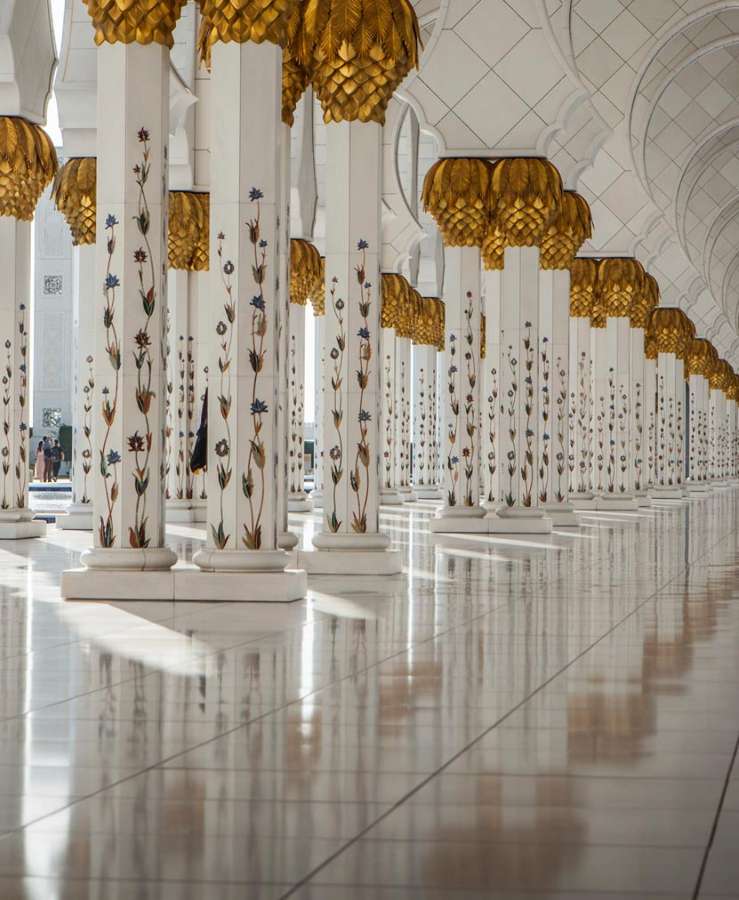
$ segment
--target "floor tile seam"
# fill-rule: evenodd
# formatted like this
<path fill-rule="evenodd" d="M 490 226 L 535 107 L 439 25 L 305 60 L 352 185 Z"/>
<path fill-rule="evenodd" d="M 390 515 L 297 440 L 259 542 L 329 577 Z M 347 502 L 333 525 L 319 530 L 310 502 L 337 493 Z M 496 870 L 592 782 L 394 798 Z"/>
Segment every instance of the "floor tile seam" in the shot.
<path fill-rule="evenodd" d="M 659 592 L 660 588 L 654 594 L 640 603 L 609 630 L 540 685 L 518 704 L 474 739 L 466 746 L 398 800 L 374 822 L 369 825 L 290 888 L 279 900 L 285 900 L 311 881 L 321 871 L 388 817 L 433 780 L 445 771 L 459 758 L 500 724 L 522 708 L 532 698 L 544 690 L 552 682 L 566 671 L 635 614 Z M 669 584 L 689 569 L 693 559 L 699 559 L 729 539 L 734 530 L 732 529 L 710 547 L 704 547 L 703 553 L 685 561 L 685 567 L 673 576 L 666 584 Z"/>
<path fill-rule="evenodd" d="M 705 847 L 703 859 L 698 874 L 694 891 L 692 896 L 694 900 L 698 900 L 701 890 L 702 884 L 708 864 L 723 810 L 724 805 L 739 751 L 739 735 L 738 733 L 734 748 L 734 752 L 730 761 L 725 775 L 723 788 L 718 803 L 708 841 Z"/>
<path fill-rule="evenodd" d="M 0 841 L 8 838 L 17 832 L 24 831 L 36 823 L 80 804 L 96 796 L 165 766 L 170 762 L 185 754 L 198 749 L 216 740 L 230 735 L 246 727 L 303 702 L 310 697 L 320 693 L 329 687 L 355 677 L 368 671 L 384 661 L 405 655 L 414 648 L 405 647 L 374 664 L 356 672 L 349 673 L 331 684 L 317 689 L 252 718 L 247 722 L 241 722 L 220 734 L 187 748 L 148 766 L 142 768 L 97 790 L 76 797 L 52 813 L 42 815 L 20 826 L 0 833 Z M 494 611 L 498 606 L 470 620 L 473 621 Z M 0 722 L 25 718 L 21 716 L 0 720 Z M 438 634 L 425 639 L 422 643 L 436 639 Z M 63 701 L 45 708 L 52 708 L 68 701 Z M 80 696 L 87 696 L 95 691 Z M 178 771 L 177 766 L 172 769 Z"/>
<path fill-rule="evenodd" d="M 101 687 L 80 693 L 52 703 L 30 709 L 18 714 L 9 716 L 0 716 L 0 724 L 13 721 L 22 720 L 28 717 L 82 698 L 91 696 L 102 691 L 106 691 L 139 680 L 139 676 L 135 674 L 128 678 L 123 678 Z M 222 653 L 234 651 L 264 639 L 264 635 L 249 640 L 225 647 L 221 647 L 199 656 L 192 657 L 192 659 L 205 661 L 217 657 Z M 282 631 L 278 630 L 266 632 L 266 635 L 279 634 L 289 634 L 315 624 L 310 622 L 304 622 L 298 625 L 288 626 Z M 158 676 L 168 675 L 160 670 L 147 672 L 143 680 Z M 218 606 L 229 606 L 228 602 Z"/>
<path fill-rule="evenodd" d="M 173 755 L 162 761 L 159 764 L 146 767 L 96 791 L 92 791 L 85 795 L 77 798 L 72 802 L 67 804 L 55 812 L 58 812 L 76 805 L 99 794 L 116 787 L 121 784 L 125 783 L 167 764 L 170 761 L 189 752 L 207 744 L 218 738 L 234 733 L 252 722 L 266 718 L 291 706 L 302 702 L 312 695 L 320 693 L 327 688 L 323 687 L 311 692 L 304 696 L 288 702 L 277 708 L 264 713 L 258 716 L 246 723 L 240 723 L 232 728 L 214 738 L 201 742 L 193 747 Z M 572 660 L 563 667 L 561 671 L 565 671 L 596 644 L 602 640 L 621 623 L 619 622 L 589 647 L 585 649 Z M 0 838 L 7 837 L 19 831 L 24 830 L 37 822 L 49 817 L 45 815 L 39 817 L 31 822 L 27 823 L 20 827 L 4 833 Z M 395 806 L 399 806 L 410 796 L 415 793 L 423 787 L 425 783 L 431 780 L 435 773 L 432 773 L 426 780 L 419 785 L 405 797 L 396 802 Z M 466 622 L 468 624 L 494 612 L 504 604 L 499 604 Z M 390 654 L 386 659 L 391 659 L 396 657 L 400 657 L 407 654 L 411 648 L 406 647 L 397 653 Z M 508 711 L 501 721 L 507 718 L 524 704 L 527 700 L 525 699 L 512 709 Z M 633 614 L 645 603 L 649 602 L 651 595 L 624 617 L 623 621 Z M 546 682 L 539 686 L 534 693 L 538 693 L 538 691 L 543 689 L 549 681 L 553 680 L 561 673 L 556 673 Z M 419 643 L 422 644 L 432 640 L 436 640 L 445 634 L 445 631 L 440 634 L 434 635 Z M 348 674 L 332 684 L 336 684 L 340 683 L 348 678 L 352 678 L 356 676 L 356 672 Z M 449 765 L 460 755 L 466 751 L 466 747 L 456 755 L 458 756 L 451 758 L 440 771 Z M 484 735 L 493 729 L 498 723 L 497 721 L 481 735 L 477 739 L 481 739 Z M 368 671 L 383 661 L 377 661 L 371 666 L 366 667 L 363 672 Z M 297 887 L 311 877 L 310 872 L 309 875 L 295 886 Z M 321 865 L 318 870 L 331 861 L 331 858 Z M 353 839 L 357 840 L 361 837 L 361 833 Z M 587 561 L 583 561 L 583 568 L 587 565 Z M 338 851 L 336 855 L 340 854 L 344 848 Z M 50 706 L 56 706 L 62 704 L 53 704 Z M 305 627 L 306 623 L 299 627 Z M 367 830 L 374 826 L 370 825 Z M 673 577 L 678 577 L 680 573 Z M 96 693 L 94 691 L 87 694 Z M 457 624 L 453 627 L 459 627 Z M 21 718 L 19 717 L 10 717 L 13 718 Z M 391 814 L 388 811 L 387 815 Z"/>

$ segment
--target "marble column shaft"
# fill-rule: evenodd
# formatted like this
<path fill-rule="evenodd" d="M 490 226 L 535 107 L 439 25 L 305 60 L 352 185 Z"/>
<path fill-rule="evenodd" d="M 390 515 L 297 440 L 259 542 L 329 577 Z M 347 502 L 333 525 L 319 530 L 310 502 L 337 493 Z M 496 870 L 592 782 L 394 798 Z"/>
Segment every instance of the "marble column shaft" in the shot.
<path fill-rule="evenodd" d="M 441 497 L 438 479 L 438 394 L 437 387 L 438 377 L 437 360 L 438 352 L 435 346 L 420 344 L 413 344 L 413 373 L 414 395 L 413 439 L 414 451 L 413 482 L 414 491 L 420 499 L 437 499 Z"/>
<path fill-rule="evenodd" d="M 73 443 L 71 475 L 72 479 L 72 501 L 67 515 L 58 517 L 56 526 L 64 529 L 92 531 L 93 527 L 92 482 L 95 459 L 92 437 L 93 416 L 97 413 L 97 399 L 95 389 L 94 355 L 95 343 L 95 301 L 97 294 L 95 272 L 96 248 L 94 244 L 75 246 L 73 260 L 73 293 L 75 308 L 75 339 L 73 361 Z"/>
<path fill-rule="evenodd" d="M 481 476 L 480 465 L 481 448 L 480 433 L 480 286 L 481 276 L 479 247 L 446 247 L 445 254 L 444 297 L 446 314 L 445 323 L 445 349 L 442 376 L 444 402 L 442 448 L 441 454 L 444 468 L 444 505 L 441 517 L 484 516 L 484 510 L 480 505 Z"/>
<path fill-rule="evenodd" d="M 30 445 L 28 419 L 30 390 L 29 373 L 30 347 L 30 307 L 31 223 L 4 215 L 0 220 L 0 270 L 3 276 L 0 288 L 0 393 L 2 422 L 0 428 L 0 538 L 20 538 L 41 536 L 45 531 L 45 524 L 31 521 L 32 515 L 28 508 L 27 491 L 30 464 L 35 460 L 35 449 Z"/>
<path fill-rule="evenodd" d="M 689 429 L 688 486 L 691 491 L 702 491 L 708 489 L 709 454 L 708 433 L 708 415 L 709 385 L 707 380 L 702 374 L 692 373 L 688 380 L 689 402 Z"/>
<path fill-rule="evenodd" d="M 592 327 L 589 317 L 573 316 L 570 320 L 570 357 L 569 372 L 570 414 L 569 441 L 570 495 L 578 502 L 590 503 L 594 497 L 594 417 L 592 343 Z"/>
<path fill-rule="evenodd" d="M 307 511 L 310 507 L 304 487 L 305 391 L 305 363 L 306 307 L 290 302 L 289 307 L 289 339 L 287 351 L 288 397 L 288 428 L 287 432 L 288 446 L 288 509 L 295 511 Z"/>
<path fill-rule="evenodd" d="M 212 316 L 210 321 L 208 439 L 209 446 L 207 550 L 196 555 L 195 561 L 204 569 L 284 570 L 288 556 L 276 544 L 281 524 L 278 497 L 279 392 L 280 352 L 280 328 L 288 327 L 280 314 L 279 275 L 281 264 L 280 227 L 282 176 L 280 145 L 281 48 L 266 42 L 262 44 L 216 43 L 213 48 L 212 97 L 213 105 L 210 278 Z"/>
<path fill-rule="evenodd" d="M 659 352 L 657 362 L 656 456 L 656 476 L 654 490 L 655 495 L 670 499 L 682 496 L 684 458 L 683 454 L 685 426 L 684 381 L 683 361 L 673 353 Z"/>
<path fill-rule="evenodd" d="M 100 287 L 96 303 L 95 380 L 98 402 L 93 419 L 94 469 L 94 550 L 81 556 L 84 564 L 92 568 L 168 569 L 177 557 L 164 547 L 164 448 L 166 373 L 164 328 L 167 302 L 167 269 L 166 220 L 169 126 L 169 50 L 157 44 L 118 44 L 102 44 L 97 50 L 98 117 L 96 282 Z"/>
<path fill-rule="evenodd" d="M 397 380 L 397 371 L 396 338 L 394 329 L 382 326 L 380 340 L 381 432 L 380 436 L 382 448 L 381 469 L 381 486 L 380 490 L 381 502 L 388 505 L 396 505 L 401 503 L 402 499 L 397 489 L 397 473 L 399 462 L 397 448 L 398 423 Z"/>
<path fill-rule="evenodd" d="M 486 348 L 485 359 L 481 361 L 482 377 L 482 462 L 484 507 L 493 512 L 503 500 L 501 492 L 501 474 L 504 468 L 504 462 L 500 455 L 501 400 L 500 393 L 500 327 L 502 276 L 502 270 L 484 270 L 482 276 L 483 283 L 486 323 L 485 336 Z"/>
<path fill-rule="evenodd" d="M 404 502 L 417 500 L 411 486 L 411 411 L 412 341 L 410 337 L 403 337 L 396 335 L 395 346 L 395 451 L 396 455 L 395 486 Z"/>
<path fill-rule="evenodd" d="M 633 483 L 634 495 L 638 498 L 646 496 L 647 474 L 646 452 L 647 434 L 646 417 L 648 400 L 645 385 L 644 328 L 631 326 L 630 331 L 630 373 L 628 393 L 629 425 L 630 430 L 629 437 L 628 457 Z"/>

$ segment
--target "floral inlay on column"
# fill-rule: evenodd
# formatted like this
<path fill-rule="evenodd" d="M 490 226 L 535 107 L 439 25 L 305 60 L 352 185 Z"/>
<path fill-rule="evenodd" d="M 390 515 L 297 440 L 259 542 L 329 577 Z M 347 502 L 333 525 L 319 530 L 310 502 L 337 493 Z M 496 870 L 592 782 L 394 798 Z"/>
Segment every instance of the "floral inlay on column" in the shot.
<path fill-rule="evenodd" d="M 337 328 L 334 345 L 329 352 L 333 365 L 331 375 L 332 405 L 331 410 L 333 425 L 335 432 L 335 442 L 329 451 L 331 462 L 332 495 L 331 504 L 328 508 L 327 520 L 330 531 L 337 534 L 343 522 L 337 517 L 337 488 L 344 476 L 344 447 L 341 427 L 344 419 L 343 380 L 343 365 L 346 348 L 346 334 L 344 326 L 344 300 L 336 295 L 338 278 L 333 277 L 330 292 L 330 305 L 337 324 Z"/>
<path fill-rule="evenodd" d="M 449 337 L 449 355 L 450 363 L 447 369 L 449 401 L 450 409 L 453 417 L 447 423 L 447 431 L 448 439 L 447 468 L 449 472 L 452 486 L 447 492 L 447 502 L 450 507 L 457 506 L 457 487 L 459 480 L 459 467 L 460 463 L 457 451 L 457 442 L 459 423 L 460 405 L 458 395 L 458 381 L 459 371 L 456 363 L 457 349 L 457 336 L 454 332 Z"/>
<path fill-rule="evenodd" d="M 359 345 L 359 368 L 356 373 L 357 381 L 360 390 L 358 415 L 360 436 L 357 446 L 353 469 L 350 473 L 350 487 L 355 496 L 355 509 L 352 516 L 352 528 L 355 533 L 365 533 L 367 529 L 367 506 L 369 498 L 370 478 L 370 447 L 368 437 L 368 424 L 371 420 L 371 413 L 365 406 L 365 395 L 369 385 L 370 367 L 372 352 L 368 319 L 371 307 L 371 284 L 365 280 L 365 252 L 369 246 L 367 241 L 360 239 L 357 246 L 361 259 L 355 270 L 360 293 L 359 310 L 363 323 L 358 331 Z"/>
<path fill-rule="evenodd" d="M 134 336 L 135 349 L 133 353 L 136 368 L 137 380 L 135 395 L 137 407 L 142 417 L 142 435 L 137 428 L 127 439 L 129 452 L 134 454 L 135 466 L 132 475 L 136 497 L 134 516 L 134 525 L 129 527 L 129 545 L 133 548 L 147 548 L 151 542 L 148 534 L 147 499 L 150 482 L 150 463 L 153 441 L 153 435 L 149 414 L 155 394 L 152 390 L 153 362 L 151 351 L 152 340 L 149 331 L 157 300 L 155 285 L 157 276 L 154 266 L 149 238 L 149 231 L 151 218 L 147 199 L 146 188 L 150 172 L 150 137 L 147 129 L 141 128 L 137 137 L 142 146 L 142 159 L 134 168 L 138 190 L 138 210 L 135 222 L 144 244 L 132 254 L 137 270 L 139 296 L 145 316 L 144 325 Z"/>
<path fill-rule="evenodd" d="M 116 244 L 116 227 L 119 223 L 115 216 L 109 214 L 105 220 L 107 264 L 103 290 L 104 301 L 103 320 L 105 331 L 105 349 L 109 364 L 114 374 L 112 395 L 107 385 L 102 388 L 101 414 L 105 428 L 100 451 L 99 467 L 104 486 L 106 509 L 105 516 L 101 516 L 98 529 L 101 548 L 111 548 L 115 546 L 116 538 L 113 528 L 113 514 L 119 495 L 118 465 L 121 461 L 120 451 L 110 446 L 112 429 L 117 413 L 120 387 L 121 347 L 116 325 L 116 292 L 120 285 L 119 277 L 112 272 L 112 262 Z"/>
<path fill-rule="evenodd" d="M 501 417 L 506 416 L 508 424 L 508 434 L 510 441 L 510 448 L 507 453 L 508 490 L 505 495 L 505 502 L 510 508 L 515 504 L 514 487 L 514 482 L 517 476 L 518 467 L 517 452 L 518 443 L 516 439 L 518 434 L 517 419 L 518 397 L 519 386 L 518 381 L 518 361 L 513 352 L 513 346 L 509 344 L 505 353 L 505 359 L 510 371 L 510 381 L 506 396 L 500 406 Z M 501 331 L 501 342 L 505 336 Z"/>
<path fill-rule="evenodd" d="M 242 475 L 242 490 L 248 502 L 249 512 L 249 523 L 243 523 L 242 541 L 247 550 L 259 550 L 262 545 L 262 526 L 261 522 L 265 497 L 265 476 L 266 454 L 261 432 L 264 424 L 263 417 L 270 412 L 267 403 L 258 397 L 259 377 L 264 365 L 266 351 L 265 340 L 268 329 L 264 291 L 264 283 L 267 271 L 267 241 L 260 237 L 260 201 L 263 197 L 262 190 L 253 187 L 250 192 L 250 200 L 257 205 L 255 216 L 247 224 L 253 254 L 252 275 L 257 287 L 257 293 L 251 299 L 251 320 L 249 361 L 252 372 L 252 386 L 250 412 L 252 423 L 252 435 L 246 468 Z"/>
<path fill-rule="evenodd" d="M 3 482 L 3 493 L 0 505 L 2 509 L 12 508 L 8 490 L 8 476 L 10 472 L 12 462 L 11 441 L 11 408 L 13 387 L 12 383 L 13 375 L 13 362 L 12 343 L 10 339 L 6 339 L 5 344 L 6 357 L 2 380 L 3 392 L 2 396 L 3 410 L 3 442 L 0 454 L 2 460 Z"/>
<path fill-rule="evenodd" d="M 558 356 L 554 364 L 558 379 L 558 390 L 556 396 L 556 434 L 557 444 L 555 453 L 556 469 L 556 485 L 555 498 L 560 503 L 565 501 L 567 493 L 566 488 L 568 481 L 565 477 L 569 465 L 567 449 L 568 445 L 567 438 L 569 427 L 569 419 L 573 412 L 567 411 L 568 387 L 567 371 L 563 367 L 562 359 Z"/>
<path fill-rule="evenodd" d="M 468 444 L 462 451 L 465 462 L 465 481 L 464 502 L 466 506 L 471 507 L 477 502 L 478 498 L 473 496 L 473 488 L 474 460 L 477 449 L 475 442 L 478 425 L 473 392 L 477 382 L 477 376 L 475 356 L 473 351 L 474 343 L 474 334 L 472 324 L 473 309 L 472 304 L 472 294 L 468 291 L 466 295 L 466 302 L 464 310 L 466 351 L 465 349 L 467 391 L 465 399 L 466 432 L 469 440 Z"/>
<path fill-rule="evenodd" d="M 524 507 L 530 507 L 532 503 L 533 480 L 535 463 L 534 458 L 534 444 L 535 436 L 533 415 L 535 394 L 533 375 L 534 366 L 536 361 L 536 354 L 531 336 L 532 326 L 528 321 L 524 323 L 526 333 L 523 339 L 524 359 L 524 411 L 526 415 L 525 428 L 525 444 L 523 464 L 521 468 L 521 478 L 523 485 L 523 491 L 521 500 Z"/>
<path fill-rule="evenodd" d="M 611 494 L 615 493 L 616 461 L 616 441 L 615 437 L 616 417 L 616 393 L 613 367 L 609 367 L 608 373 L 608 405 L 607 428 L 607 453 L 606 482 L 607 492 Z"/>
<path fill-rule="evenodd" d="M 487 501 L 491 503 L 499 499 L 494 496 L 493 486 L 495 482 L 495 476 L 497 469 L 497 457 L 498 397 L 499 393 L 497 368 L 492 367 L 490 371 L 491 378 L 490 385 L 490 392 L 487 399 L 488 405 L 488 427 L 489 449 L 487 455 L 487 463 L 489 478 L 489 488 L 487 494 Z"/>
<path fill-rule="evenodd" d="M 225 236 L 222 231 L 217 238 L 217 253 L 225 299 L 223 306 L 225 321 L 220 320 L 216 326 L 220 349 L 218 358 L 219 378 L 218 409 L 224 426 L 225 436 L 217 441 L 214 448 L 217 459 L 216 470 L 219 489 L 219 510 L 220 518 L 217 524 L 211 523 L 211 531 L 214 543 L 220 551 L 228 546 L 230 535 L 225 533 L 224 516 L 224 495 L 233 475 L 231 458 L 232 448 L 232 439 L 230 421 L 232 399 L 230 389 L 229 371 L 232 363 L 232 346 L 234 326 L 237 312 L 233 294 L 233 275 L 236 268 L 230 259 L 224 259 L 224 249 Z"/>
<path fill-rule="evenodd" d="M 550 469 L 551 437 L 549 430 L 551 400 L 550 385 L 551 366 L 549 356 L 549 338 L 545 335 L 541 340 L 540 363 L 539 373 L 541 397 L 540 402 L 540 411 L 542 432 L 540 442 L 539 487 L 539 501 L 545 504 L 548 500 Z"/>
<path fill-rule="evenodd" d="M 635 478 L 635 488 L 638 492 L 642 490 L 643 463 L 642 454 L 643 425 L 642 412 L 642 386 L 640 382 L 636 382 L 634 386 L 635 391 L 634 402 L 635 451 L 636 455 L 634 460 Z"/>

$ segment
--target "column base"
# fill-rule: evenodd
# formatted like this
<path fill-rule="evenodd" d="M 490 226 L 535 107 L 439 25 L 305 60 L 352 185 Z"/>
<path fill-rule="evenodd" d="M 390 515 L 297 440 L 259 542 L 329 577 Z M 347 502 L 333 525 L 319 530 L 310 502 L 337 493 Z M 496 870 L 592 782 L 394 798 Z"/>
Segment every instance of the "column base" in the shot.
<path fill-rule="evenodd" d="M 689 482 L 686 486 L 687 491 L 692 494 L 706 494 L 710 492 L 710 487 L 708 483 L 704 482 Z"/>
<path fill-rule="evenodd" d="M 294 549 L 298 545 L 298 536 L 291 532 L 282 532 L 278 534 L 277 544 L 280 549 L 288 552 Z"/>
<path fill-rule="evenodd" d="M 416 493 L 409 487 L 401 487 L 397 489 L 403 503 L 416 502 L 418 498 Z"/>
<path fill-rule="evenodd" d="M 165 501 L 165 523 L 193 523 L 195 520 L 195 513 L 192 499 L 170 499 Z"/>
<path fill-rule="evenodd" d="M 177 555 L 167 548 L 139 549 L 113 549 L 96 547 L 82 553 L 81 558 L 84 568 L 63 571 L 61 581 L 61 596 L 65 599 L 150 600 L 166 600 L 173 598 L 173 579 L 172 568 L 177 561 Z"/>
<path fill-rule="evenodd" d="M 143 571 L 128 571 L 119 578 L 111 578 L 108 571 L 89 569 L 68 570 L 62 574 L 61 595 L 65 600 L 116 600 L 246 602 L 291 602 L 305 597 L 307 592 L 307 577 L 304 571 L 291 569 L 275 572 L 206 572 L 191 566 L 183 566 L 165 572 Z"/>
<path fill-rule="evenodd" d="M 503 506 L 498 508 L 495 515 L 488 515 L 487 520 L 490 524 L 490 534 L 544 534 L 551 533 L 553 525 L 552 517 L 541 508 L 527 509 L 529 508 Z"/>
<path fill-rule="evenodd" d="M 711 488 L 719 491 L 723 491 L 730 490 L 732 486 L 727 482 L 723 480 L 718 480 L 711 482 Z"/>
<path fill-rule="evenodd" d="M 303 493 L 289 494 L 288 497 L 288 512 L 302 513 L 309 512 L 313 509 L 313 505 L 312 501 L 306 493 L 302 492 Z"/>
<path fill-rule="evenodd" d="M 596 510 L 598 501 L 594 494 L 590 492 L 587 493 L 571 495 L 570 494 L 569 501 L 575 510 Z"/>
<path fill-rule="evenodd" d="M 579 527 L 579 521 L 572 505 L 569 502 L 560 504 L 544 504 L 543 509 L 547 517 L 551 518 L 554 527 Z"/>
<path fill-rule="evenodd" d="M 299 566 L 310 574 L 355 576 L 356 575 L 395 575 L 402 572 L 402 555 L 400 551 L 390 550 L 390 538 L 381 533 L 367 534 L 337 534 L 321 532 L 313 538 L 314 551 L 299 550 L 297 556 Z"/>
<path fill-rule="evenodd" d="M 646 491 L 638 492 L 635 494 L 637 502 L 639 508 L 650 508 L 652 504 L 651 499 Z"/>
<path fill-rule="evenodd" d="M 193 499 L 192 501 L 193 517 L 193 522 L 198 523 L 203 523 L 207 522 L 207 500 Z"/>
<path fill-rule="evenodd" d="M 551 518 L 545 514 L 521 516 L 514 515 L 502 516 L 494 512 L 490 512 L 482 517 L 463 517 L 447 514 L 447 510 L 442 510 L 438 516 L 430 521 L 430 531 L 435 534 L 486 534 L 490 535 L 503 534 L 544 534 L 551 533 L 553 523 Z"/>
<path fill-rule="evenodd" d="M 442 498 L 442 493 L 439 488 L 431 486 L 415 486 L 414 489 L 416 496 L 419 500 L 438 500 Z"/>
<path fill-rule="evenodd" d="M 598 497 L 598 502 L 597 509 L 600 511 L 634 511 L 638 509 L 638 502 L 636 498 L 631 495 L 617 494 L 605 494 Z"/>
<path fill-rule="evenodd" d="M 381 489 L 379 501 L 381 505 L 400 505 L 404 502 L 402 497 L 398 491 L 394 489 Z"/>
<path fill-rule="evenodd" d="M 69 508 L 66 515 L 59 515 L 56 520 L 56 527 L 62 530 L 68 530 L 93 531 L 93 509 L 92 504 L 72 504 Z"/>
<path fill-rule="evenodd" d="M 47 527 L 46 522 L 33 520 L 33 513 L 29 510 L 19 510 L 7 510 L 0 512 L 0 540 L 19 540 L 42 537 L 46 535 Z"/>
<path fill-rule="evenodd" d="M 657 500 L 683 500 L 683 490 L 682 486 L 655 486 L 650 489 L 650 498 Z"/>

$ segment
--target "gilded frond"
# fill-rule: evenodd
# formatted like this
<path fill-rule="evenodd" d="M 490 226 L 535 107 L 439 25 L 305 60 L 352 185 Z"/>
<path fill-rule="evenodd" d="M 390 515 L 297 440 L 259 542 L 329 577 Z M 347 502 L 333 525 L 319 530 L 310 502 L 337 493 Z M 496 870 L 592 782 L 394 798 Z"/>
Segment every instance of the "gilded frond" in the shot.
<path fill-rule="evenodd" d="M 171 49 L 173 45 L 173 33 L 182 10 L 188 0 L 82 0 L 85 4 L 95 30 L 95 43 L 99 45 L 106 43 L 137 43 L 141 44 L 158 43 Z"/>
<path fill-rule="evenodd" d="M 637 306 L 642 303 L 644 291 L 645 275 L 643 267 L 639 261 L 633 258 L 614 257 L 602 259 L 598 267 L 599 292 L 606 317 L 629 317 L 633 305 Z"/>
<path fill-rule="evenodd" d="M 560 205 L 547 226 L 541 241 L 541 268 L 546 269 L 569 269 L 577 253 L 585 241 L 592 237 L 592 218 L 589 205 L 583 197 L 574 191 L 564 191 Z"/>
<path fill-rule="evenodd" d="M 590 318 L 593 314 L 597 298 L 598 282 L 598 260 L 591 258 L 576 258 L 573 262 L 571 268 L 570 299 L 570 317 Z"/>
<path fill-rule="evenodd" d="M 406 320 L 411 303 L 411 286 L 404 276 L 396 273 L 381 273 L 381 327 L 395 329 L 397 336 L 410 336 L 403 333 L 406 329 Z"/>
<path fill-rule="evenodd" d="M 170 191 L 169 196 L 169 217 L 168 254 L 170 267 L 190 271 L 206 271 L 209 267 L 209 239 L 210 199 L 209 194 L 184 191 Z"/>
<path fill-rule="evenodd" d="M 52 141 L 43 129 L 21 117 L 9 116 L 0 116 L 0 214 L 24 220 L 31 220 L 40 195 L 55 176 L 58 166 L 56 153 Z"/>
<path fill-rule="evenodd" d="M 490 214 L 505 235 L 508 246 L 532 246 L 540 244 L 549 223 L 558 211 L 562 201 L 562 182 L 558 170 L 546 159 L 518 157 L 498 160 L 493 168 Z"/>
<path fill-rule="evenodd" d="M 93 245 L 96 239 L 96 159 L 92 157 L 70 158 L 57 173 L 53 183 L 52 197 L 59 212 L 64 216 L 71 231 L 74 245 Z"/>
<path fill-rule="evenodd" d="M 384 123 L 387 105 L 394 92 L 411 69 L 417 68 L 420 36 L 416 14 L 409 0 L 306 0 L 303 10 L 303 22 L 298 41 L 298 53 L 302 66 L 310 72 L 314 89 L 323 109 L 325 122 L 355 121 Z"/>
<path fill-rule="evenodd" d="M 658 353 L 672 353 L 683 360 L 695 332 L 693 324 L 681 309 L 672 307 L 658 307 L 651 312 L 648 328 L 650 337 L 654 339 Z"/>
<path fill-rule="evenodd" d="M 200 57 L 206 62 L 211 48 L 216 41 L 242 43 L 249 41 L 260 43 L 267 41 L 285 47 L 288 40 L 288 32 L 291 18 L 299 7 L 300 0 L 198 0 L 205 25 L 201 26 L 200 45 Z"/>
<path fill-rule="evenodd" d="M 476 158 L 450 158 L 439 160 L 431 166 L 425 177 L 422 192 L 422 200 L 424 207 L 434 218 L 447 246 L 481 246 L 486 236 L 490 220 L 489 214 L 491 178 L 493 167 L 488 160 Z"/>
<path fill-rule="evenodd" d="M 290 302 L 298 305 L 305 306 L 315 289 L 317 283 L 321 277 L 321 257 L 316 247 L 309 241 L 293 238 L 290 242 Z"/>

